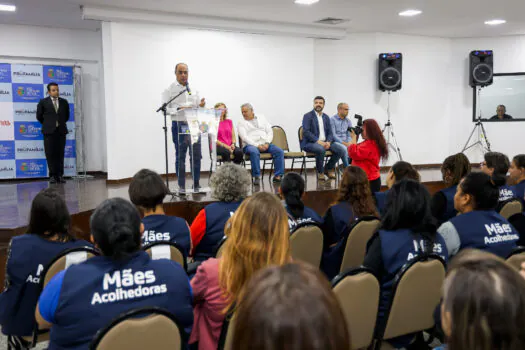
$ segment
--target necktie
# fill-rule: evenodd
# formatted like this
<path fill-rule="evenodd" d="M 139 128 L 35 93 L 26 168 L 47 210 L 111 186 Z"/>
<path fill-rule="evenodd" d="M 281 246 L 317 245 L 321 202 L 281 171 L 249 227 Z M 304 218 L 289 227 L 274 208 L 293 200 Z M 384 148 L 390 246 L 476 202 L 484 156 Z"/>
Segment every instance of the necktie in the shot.
<path fill-rule="evenodd" d="M 53 103 L 55 110 L 56 113 L 58 113 L 58 103 L 57 98 L 53 98 Z M 57 129 L 59 125 L 58 120 L 57 119 L 56 124 Z"/>

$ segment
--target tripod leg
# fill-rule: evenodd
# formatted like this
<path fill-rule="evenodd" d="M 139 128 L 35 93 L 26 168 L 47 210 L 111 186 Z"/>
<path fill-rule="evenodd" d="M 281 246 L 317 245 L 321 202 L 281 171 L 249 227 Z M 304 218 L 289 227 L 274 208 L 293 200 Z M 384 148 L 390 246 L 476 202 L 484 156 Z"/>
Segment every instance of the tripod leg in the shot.
<path fill-rule="evenodd" d="M 483 139 L 484 139 L 487 146 L 488 147 L 486 147 L 489 152 L 491 151 L 491 146 L 487 136 L 487 134 L 483 124 L 480 121 L 481 133 L 482 137 L 483 135 Z"/>
<path fill-rule="evenodd" d="M 476 144 L 477 144 L 477 142 L 470 146 L 468 146 L 471 141 L 472 138 L 477 129 L 477 124 L 472 131 L 465 145 L 462 150 L 462 153 L 471 148 Z"/>

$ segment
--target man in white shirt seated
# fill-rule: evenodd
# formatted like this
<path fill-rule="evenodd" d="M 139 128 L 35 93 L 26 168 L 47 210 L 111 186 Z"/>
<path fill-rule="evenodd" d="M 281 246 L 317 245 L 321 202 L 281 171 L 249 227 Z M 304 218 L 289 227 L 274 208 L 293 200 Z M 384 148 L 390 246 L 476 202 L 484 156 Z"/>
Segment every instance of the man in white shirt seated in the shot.
<path fill-rule="evenodd" d="M 252 172 L 252 176 L 254 179 L 254 185 L 260 185 L 260 153 L 271 153 L 274 162 L 275 174 L 272 182 L 280 182 L 284 172 L 284 151 L 271 143 L 273 139 L 273 132 L 271 126 L 263 116 L 255 116 L 253 108 L 251 104 L 247 103 L 241 106 L 242 113 L 244 120 L 239 121 L 238 128 L 239 135 L 243 143 L 243 152 L 250 157 Z"/>

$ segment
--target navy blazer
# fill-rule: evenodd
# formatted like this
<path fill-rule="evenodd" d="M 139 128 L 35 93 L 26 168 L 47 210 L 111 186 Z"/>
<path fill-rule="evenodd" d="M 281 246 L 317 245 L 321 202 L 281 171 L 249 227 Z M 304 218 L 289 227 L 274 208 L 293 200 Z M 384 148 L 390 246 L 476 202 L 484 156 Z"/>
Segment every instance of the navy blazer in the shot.
<path fill-rule="evenodd" d="M 303 138 L 301 142 L 301 149 L 303 149 L 307 143 L 316 143 L 319 139 L 319 124 L 315 110 L 312 111 L 304 115 L 302 124 L 303 130 Z M 323 120 L 325 132 L 326 141 L 333 142 L 334 140 L 329 116 L 323 113 Z"/>

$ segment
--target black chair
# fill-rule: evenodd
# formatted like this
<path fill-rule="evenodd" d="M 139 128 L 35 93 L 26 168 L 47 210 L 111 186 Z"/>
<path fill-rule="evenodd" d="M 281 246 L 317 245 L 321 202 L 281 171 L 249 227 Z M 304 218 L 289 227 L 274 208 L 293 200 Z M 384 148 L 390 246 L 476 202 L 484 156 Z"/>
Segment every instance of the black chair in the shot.
<path fill-rule="evenodd" d="M 235 304 L 230 307 L 230 308 L 226 314 L 222 325 L 217 350 L 231 350 L 232 341 L 233 337 L 234 316 Z"/>
<path fill-rule="evenodd" d="M 224 236 L 219 242 L 214 249 L 214 257 L 216 258 L 220 258 L 222 254 L 225 242 L 226 242 L 227 238 L 227 236 Z"/>
<path fill-rule="evenodd" d="M 521 269 L 521 265 L 525 262 L 525 247 L 523 246 L 519 246 L 515 248 L 514 248 L 507 258 L 506 259 L 507 263 L 509 264 L 518 271 L 522 270 Z"/>
<path fill-rule="evenodd" d="M 180 245 L 176 243 L 167 241 L 159 241 L 143 246 L 142 249 L 148 253 L 152 259 L 156 259 L 165 258 L 174 261 L 178 263 L 183 267 L 186 272 L 188 268 L 187 263 L 187 256 L 183 253 L 184 251 Z"/>
<path fill-rule="evenodd" d="M 128 350 L 151 349 L 160 350 L 177 349 L 181 350 L 186 348 L 188 338 L 183 328 L 175 316 L 166 310 L 155 307 L 146 307 L 132 310 L 121 314 L 108 324 L 97 332 L 90 345 L 89 349 L 94 350 L 115 350 L 124 349 Z"/>

